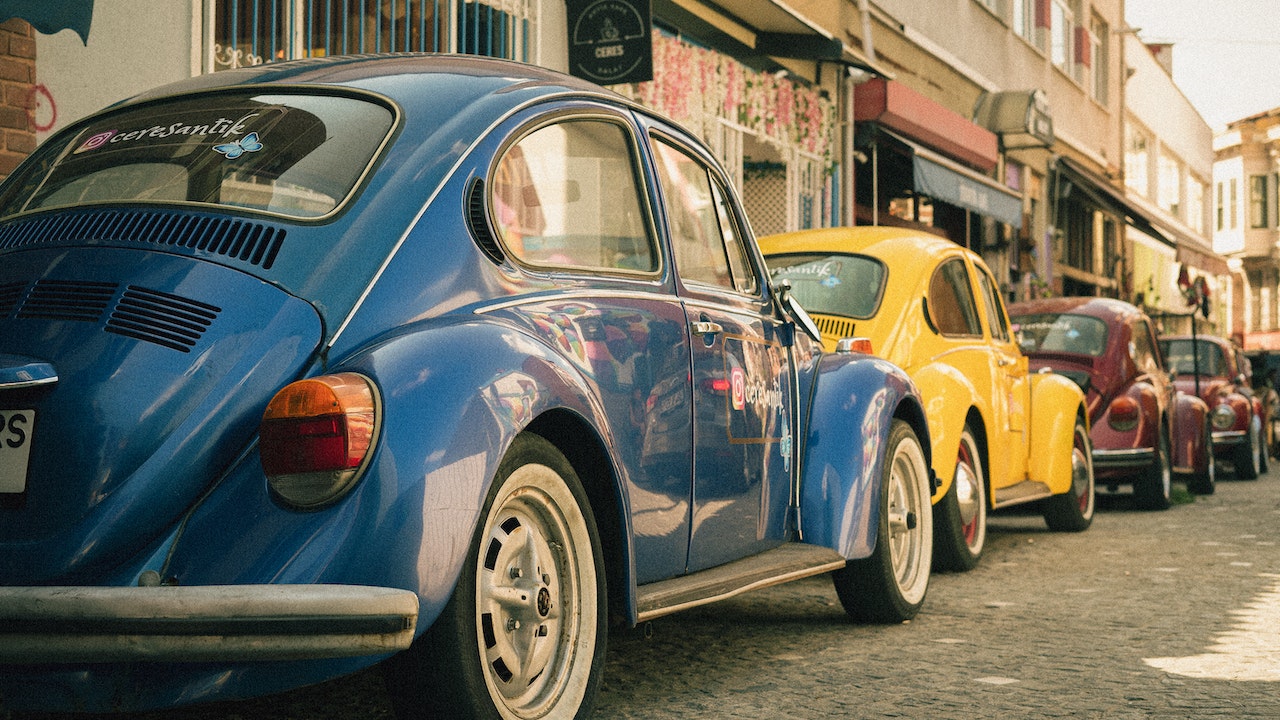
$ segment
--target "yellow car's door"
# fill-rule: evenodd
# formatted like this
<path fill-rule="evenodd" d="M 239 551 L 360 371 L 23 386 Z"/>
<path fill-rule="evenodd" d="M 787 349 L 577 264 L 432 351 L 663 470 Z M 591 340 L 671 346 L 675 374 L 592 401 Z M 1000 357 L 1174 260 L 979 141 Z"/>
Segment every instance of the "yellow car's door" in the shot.
<path fill-rule="evenodd" d="M 985 269 L 975 266 L 974 270 L 993 364 L 994 391 L 992 396 L 993 418 L 997 439 L 990 454 L 991 474 L 991 486 L 999 502 L 1008 499 L 1000 494 L 1002 489 L 1014 487 L 1028 478 L 1028 450 L 1030 442 L 1028 423 L 1030 395 L 1028 376 L 1028 362 L 1017 346 L 1011 334 L 1002 302 L 996 292 L 996 285 Z"/>

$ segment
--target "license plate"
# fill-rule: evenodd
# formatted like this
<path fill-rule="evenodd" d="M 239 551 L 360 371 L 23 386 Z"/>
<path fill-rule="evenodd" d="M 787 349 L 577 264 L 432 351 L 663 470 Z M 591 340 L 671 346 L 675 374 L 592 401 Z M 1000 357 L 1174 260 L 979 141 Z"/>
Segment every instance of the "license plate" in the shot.
<path fill-rule="evenodd" d="M 26 487 L 29 458 L 35 415 L 35 410 L 0 410 L 0 493 L 22 493 Z"/>

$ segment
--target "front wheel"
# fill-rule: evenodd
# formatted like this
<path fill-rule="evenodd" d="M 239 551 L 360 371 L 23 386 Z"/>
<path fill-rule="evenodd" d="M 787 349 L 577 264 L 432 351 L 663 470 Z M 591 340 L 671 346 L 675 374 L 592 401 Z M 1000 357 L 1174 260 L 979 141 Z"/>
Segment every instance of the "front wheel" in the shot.
<path fill-rule="evenodd" d="M 1050 530 L 1061 532 L 1081 532 L 1090 527 L 1095 512 L 1095 486 L 1092 462 L 1092 446 L 1083 418 L 1077 415 L 1073 433 L 1073 443 L 1071 453 L 1072 482 L 1067 492 L 1053 496 L 1045 501 L 1043 516 Z"/>
<path fill-rule="evenodd" d="M 1235 449 L 1234 462 L 1236 474 L 1239 479 L 1251 480 L 1259 477 L 1263 470 L 1261 456 L 1263 452 L 1259 429 L 1256 423 L 1251 421 L 1249 429 L 1246 435 L 1246 443 Z"/>
<path fill-rule="evenodd" d="M 951 487 L 933 509 L 935 531 L 934 566 L 941 570 L 962 572 L 976 568 L 985 546 L 986 526 L 986 484 L 982 461 L 976 440 L 967 424 L 962 433 L 958 450 L 954 475 Z"/>
<path fill-rule="evenodd" d="M 568 719 L 588 714 L 602 677 L 607 626 L 605 575 L 597 529 L 583 488 L 568 460 L 549 442 L 533 434 L 520 435 L 500 464 L 453 595 L 434 626 L 407 651 L 388 662 L 387 681 L 397 716 L 404 718 Z"/>
<path fill-rule="evenodd" d="M 878 527 L 875 550 L 868 558 L 853 561 L 833 574 L 834 585 L 843 607 L 851 618 L 861 621 L 888 623 L 902 622 L 915 617 L 923 604 L 929 581 L 933 536 L 930 491 L 929 469 L 918 437 L 906 422 L 895 419 L 892 423 L 881 482 Z"/>

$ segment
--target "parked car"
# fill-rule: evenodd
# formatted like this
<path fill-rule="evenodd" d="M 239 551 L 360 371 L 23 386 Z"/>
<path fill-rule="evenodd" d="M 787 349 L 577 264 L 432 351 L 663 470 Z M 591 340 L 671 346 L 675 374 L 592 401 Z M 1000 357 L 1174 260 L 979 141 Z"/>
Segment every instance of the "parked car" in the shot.
<path fill-rule="evenodd" d="M 1245 357 L 1249 361 L 1251 369 L 1251 387 L 1261 400 L 1264 420 L 1263 427 L 1264 442 L 1271 458 L 1280 458 L 1280 381 L 1280 354 L 1273 351 L 1261 350 L 1245 352 Z"/>
<path fill-rule="evenodd" d="M 773 583 L 830 572 L 844 608 L 856 619 L 900 621 L 916 614 L 926 594 L 931 564 L 930 449 L 922 402 L 907 374 L 869 354 L 823 352 L 818 333 L 785 289 L 771 283 L 730 180 L 705 146 L 680 128 L 597 86 L 539 68 L 480 58 L 402 55 L 279 63 L 197 77 L 128 100 L 57 132 L 0 186 L 0 406 L 5 438 L 0 479 L 0 710 L 128 711 L 268 693 L 337 677 L 385 661 L 393 704 L 404 717 L 570 717 L 590 707 L 601 677 L 609 621 L 628 625 Z"/>
<path fill-rule="evenodd" d="M 1032 371 L 1051 370 L 1074 380 L 1085 392 L 1090 416 L 1093 465 L 1097 484 L 1115 489 L 1120 485 L 1130 485 L 1138 505 L 1150 509 L 1167 509 L 1170 503 L 1173 474 L 1184 476 L 1190 491 L 1208 495 L 1214 491 L 1215 465 L 1212 455 L 1207 405 L 1198 397 L 1177 391 L 1159 348 L 1153 323 L 1140 308 L 1120 300 L 1091 297 L 1063 297 L 1015 303 L 1008 307 L 1013 328 Z"/>
<path fill-rule="evenodd" d="M 775 280 L 790 282 L 793 294 L 820 327 L 828 351 L 859 338 L 876 354 L 904 368 L 924 395 L 933 447 L 933 467 L 941 483 L 934 500 L 935 568 L 964 571 L 977 565 L 985 547 L 987 511 L 1037 501 L 1050 529 L 1081 532 L 1090 525 L 1094 512 L 1094 486 L 1088 423 L 1083 393 L 1073 382 L 1054 374 L 1031 374 L 1010 329 L 998 286 L 979 256 L 946 239 L 902 228 L 860 227 L 815 230 L 763 237 L 760 241 Z"/>
<path fill-rule="evenodd" d="M 1175 383 L 1179 390 L 1202 397 L 1210 409 L 1214 456 L 1232 463 L 1238 478 L 1254 479 L 1267 470 L 1268 461 L 1263 431 L 1268 421 L 1262 401 L 1251 389 L 1249 365 L 1237 345 L 1221 337 L 1198 334 L 1194 338 L 1189 335 L 1167 336 L 1159 339 L 1159 345 L 1175 377 Z"/>

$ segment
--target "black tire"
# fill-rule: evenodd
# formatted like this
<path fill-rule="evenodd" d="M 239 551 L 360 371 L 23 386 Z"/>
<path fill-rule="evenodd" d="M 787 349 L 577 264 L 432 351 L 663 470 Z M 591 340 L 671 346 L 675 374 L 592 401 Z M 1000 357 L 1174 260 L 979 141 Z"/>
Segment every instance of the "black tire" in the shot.
<path fill-rule="evenodd" d="M 1246 434 L 1246 443 L 1236 448 L 1233 458 L 1236 475 L 1239 479 L 1250 480 L 1258 478 L 1262 471 L 1262 454 L 1260 434 L 1251 420 L 1249 430 Z"/>
<path fill-rule="evenodd" d="M 1165 430 L 1160 428 L 1156 450 L 1152 465 L 1134 480 L 1134 491 L 1135 503 L 1140 509 L 1151 510 L 1164 510 L 1171 506 L 1172 477 L 1169 442 Z"/>
<path fill-rule="evenodd" d="M 1206 423 L 1203 440 L 1207 462 L 1205 472 L 1192 474 L 1187 481 L 1188 490 L 1194 494 L 1203 495 L 1213 495 L 1216 488 L 1216 460 L 1213 456 L 1211 442 L 1211 433 Z"/>
<path fill-rule="evenodd" d="M 924 602 L 930 576 L 933 538 L 929 469 L 919 438 L 907 423 L 896 419 L 892 423 L 882 472 L 876 545 L 871 556 L 850 562 L 846 567 L 833 573 L 835 589 L 845 611 L 853 620 L 880 623 L 900 623 L 916 616 Z"/>
<path fill-rule="evenodd" d="M 1073 431 L 1073 440 L 1071 460 L 1072 482 L 1067 491 L 1044 500 L 1043 516 L 1049 529 L 1058 532 L 1082 532 L 1091 526 L 1095 510 L 1095 488 L 1091 441 L 1082 416 L 1077 415 Z"/>
<path fill-rule="evenodd" d="M 935 569 L 954 572 L 964 572 L 976 567 L 984 550 L 986 534 L 987 490 L 983 463 L 976 440 L 967 424 L 962 433 L 956 460 L 956 469 L 951 486 L 946 493 L 933 508 L 934 522 L 934 546 L 933 565 Z"/>
<path fill-rule="evenodd" d="M 387 684 L 398 718 L 471 718 L 502 719 L 586 717 L 593 705 L 603 671 L 607 626 L 605 574 L 599 537 L 587 497 L 571 465 L 551 443 L 534 434 L 519 435 L 499 466 L 454 593 L 437 621 L 411 648 L 385 664 Z"/>

